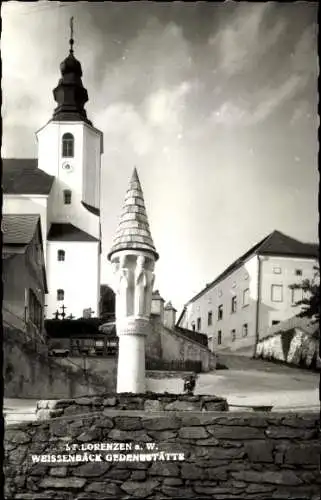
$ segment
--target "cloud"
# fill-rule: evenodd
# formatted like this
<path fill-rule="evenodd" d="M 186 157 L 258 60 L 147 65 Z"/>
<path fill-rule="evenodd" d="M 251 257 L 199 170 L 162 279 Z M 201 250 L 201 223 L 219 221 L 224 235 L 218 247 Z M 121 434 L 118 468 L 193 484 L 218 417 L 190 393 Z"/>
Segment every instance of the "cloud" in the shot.
<path fill-rule="evenodd" d="M 209 38 L 209 45 L 219 52 L 219 69 L 224 72 L 227 76 L 232 76 L 239 72 L 254 66 L 259 59 L 276 43 L 284 31 L 285 23 L 283 20 L 278 20 L 270 30 L 263 26 L 263 21 L 272 8 L 271 2 L 260 3 L 262 4 L 243 4 L 238 6 L 237 13 L 235 19 L 227 24 L 215 35 Z"/>
<path fill-rule="evenodd" d="M 278 87 L 268 87 L 259 91 L 252 101 L 248 101 L 237 99 L 236 102 L 230 101 L 225 102 L 211 114 L 210 119 L 211 123 L 215 125 L 223 125 L 228 127 L 247 126 L 252 126 L 265 121 L 270 116 L 287 102 L 294 98 L 297 93 L 304 87 L 307 79 L 295 74 L 286 80 Z M 256 101 L 257 105 L 252 103 Z"/>
<path fill-rule="evenodd" d="M 190 92 L 192 87 L 191 83 L 187 82 L 182 82 L 181 84 L 171 89 L 161 89 L 147 97 L 146 110 L 147 119 L 152 126 L 164 127 L 168 129 L 168 127 L 176 129 L 180 124 L 180 118 L 185 106 L 185 99 Z"/>

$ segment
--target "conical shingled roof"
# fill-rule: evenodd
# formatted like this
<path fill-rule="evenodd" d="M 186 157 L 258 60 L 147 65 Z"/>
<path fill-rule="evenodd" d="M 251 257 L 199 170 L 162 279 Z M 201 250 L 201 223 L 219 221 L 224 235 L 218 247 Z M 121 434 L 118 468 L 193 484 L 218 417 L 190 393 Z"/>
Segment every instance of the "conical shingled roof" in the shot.
<path fill-rule="evenodd" d="M 138 176 L 136 168 L 135 167 L 126 193 L 125 200 L 119 224 L 113 243 L 111 250 L 107 256 L 109 261 L 113 253 L 123 250 L 141 250 L 151 252 L 157 261 L 158 257 L 150 231 L 141 185 Z"/>

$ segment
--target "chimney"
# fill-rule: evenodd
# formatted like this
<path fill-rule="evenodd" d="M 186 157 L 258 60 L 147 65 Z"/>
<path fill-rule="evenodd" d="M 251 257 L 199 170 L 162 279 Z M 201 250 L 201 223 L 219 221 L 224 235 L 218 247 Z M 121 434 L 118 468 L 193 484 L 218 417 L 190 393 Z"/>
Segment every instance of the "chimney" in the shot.
<path fill-rule="evenodd" d="M 160 295 L 159 291 L 157 289 L 155 292 L 154 290 L 152 297 L 152 301 L 151 314 L 157 316 L 159 316 L 159 320 L 163 325 L 164 323 L 164 300 Z"/>
<path fill-rule="evenodd" d="M 171 330 L 174 329 L 176 322 L 176 314 L 177 310 L 173 307 L 172 303 L 169 301 L 166 305 L 164 309 L 164 326 Z"/>

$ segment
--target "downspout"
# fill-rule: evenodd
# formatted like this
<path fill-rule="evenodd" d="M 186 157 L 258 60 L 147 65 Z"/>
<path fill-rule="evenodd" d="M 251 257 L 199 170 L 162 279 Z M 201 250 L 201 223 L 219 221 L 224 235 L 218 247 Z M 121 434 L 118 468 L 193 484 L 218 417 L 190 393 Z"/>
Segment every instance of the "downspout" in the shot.
<path fill-rule="evenodd" d="M 258 267 L 257 280 L 258 278 L 257 285 L 257 294 L 256 315 L 255 336 L 255 342 L 253 356 L 254 358 L 256 355 L 256 351 L 257 345 L 259 341 L 259 312 L 261 300 L 261 260 L 259 254 L 258 257 Z"/>

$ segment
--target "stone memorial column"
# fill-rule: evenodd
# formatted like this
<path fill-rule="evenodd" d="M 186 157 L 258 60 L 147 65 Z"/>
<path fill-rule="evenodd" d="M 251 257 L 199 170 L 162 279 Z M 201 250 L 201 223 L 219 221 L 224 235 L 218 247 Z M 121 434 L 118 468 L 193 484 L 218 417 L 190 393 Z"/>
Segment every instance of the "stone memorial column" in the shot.
<path fill-rule="evenodd" d="M 154 270 L 155 262 L 158 258 L 150 232 L 144 202 L 143 195 L 136 169 L 135 169 L 126 195 L 124 208 L 114 242 L 108 257 L 112 265 L 116 282 L 116 329 L 119 340 L 119 347 L 117 377 L 117 392 L 144 393 L 146 389 L 145 378 L 145 340 L 151 326 L 150 322 L 151 306 L 154 278 Z"/>

